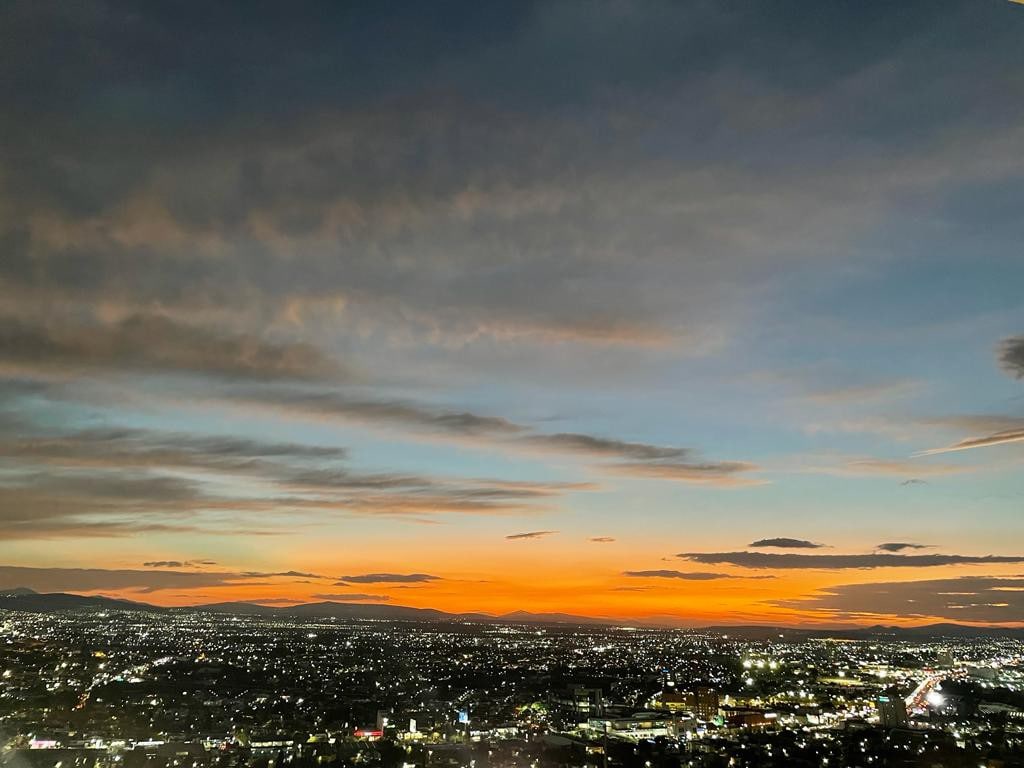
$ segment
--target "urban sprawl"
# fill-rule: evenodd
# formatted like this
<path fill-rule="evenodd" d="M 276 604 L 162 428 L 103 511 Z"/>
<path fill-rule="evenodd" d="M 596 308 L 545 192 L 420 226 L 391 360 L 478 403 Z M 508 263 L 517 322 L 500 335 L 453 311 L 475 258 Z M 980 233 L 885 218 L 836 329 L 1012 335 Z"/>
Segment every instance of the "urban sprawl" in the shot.
<path fill-rule="evenodd" d="M 833 633 L 745 628 L 684 631 L 625 627 L 277 618 L 195 612 L 86 611 L 46 614 L 8 611 L 0 612 L 0 765 L 12 768 L 312 768 L 316 766 L 386 768 L 671 768 L 717 766 L 1024 766 L 1024 642 L 1012 636 L 906 636 L 895 632 L 853 639 Z"/>

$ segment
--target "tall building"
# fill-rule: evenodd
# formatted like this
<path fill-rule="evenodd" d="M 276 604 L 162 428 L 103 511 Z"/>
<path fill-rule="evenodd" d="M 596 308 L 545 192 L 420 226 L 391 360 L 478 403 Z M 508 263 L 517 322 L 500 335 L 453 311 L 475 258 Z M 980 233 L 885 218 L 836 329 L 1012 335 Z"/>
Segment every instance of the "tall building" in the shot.
<path fill-rule="evenodd" d="M 694 689 L 692 696 L 692 711 L 699 719 L 708 722 L 718 715 L 719 709 L 719 695 L 717 690 L 711 687 L 703 686 Z"/>
<path fill-rule="evenodd" d="M 907 709 L 904 700 L 898 695 L 884 694 L 877 697 L 876 704 L 879 713 L 880 723 L 883 727 L 890 728 L 906 727 L 909 723 Z"/>
<path fill-rule="evenodd" d="M 576 684 L 571 685 L 554 699 L 554 703 L 557 710 L 566 722 L 584 723 L 590 718 L 603 716 L 604 710 L 604 702 L 603 691 L 599 688 Z"/>

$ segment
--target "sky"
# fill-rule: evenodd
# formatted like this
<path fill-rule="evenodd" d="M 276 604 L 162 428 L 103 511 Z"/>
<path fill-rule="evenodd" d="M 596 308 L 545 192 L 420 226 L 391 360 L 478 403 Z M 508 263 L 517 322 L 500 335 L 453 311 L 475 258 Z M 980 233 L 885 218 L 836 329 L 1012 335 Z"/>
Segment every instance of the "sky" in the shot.
<path fill-rule="evenodd" d="M 720 624 L 1024 623 L 1024 67 L 1024 6 L 1002 0 L 863 2 L 314 2 L 13 2 L 0 7 L 0 404 L 0 587 L 111 595 L 169 606 L 247 599 L 272 605 L 329 600 L 490 612 L 560 612 L 686 626 Z"/>

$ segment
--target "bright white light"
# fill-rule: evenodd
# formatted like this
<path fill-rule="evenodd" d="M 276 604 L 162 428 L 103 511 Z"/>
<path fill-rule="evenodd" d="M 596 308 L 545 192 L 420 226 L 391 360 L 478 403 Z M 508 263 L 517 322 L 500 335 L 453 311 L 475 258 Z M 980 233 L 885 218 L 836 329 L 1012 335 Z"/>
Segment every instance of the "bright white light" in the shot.
<path fill-rule="evenodd" d="M 936 691 L 931 689 L 926 696 L 926 700 L 929 705 L 937 708 L 942 706 L 945 702 L 945 697 Z"/>

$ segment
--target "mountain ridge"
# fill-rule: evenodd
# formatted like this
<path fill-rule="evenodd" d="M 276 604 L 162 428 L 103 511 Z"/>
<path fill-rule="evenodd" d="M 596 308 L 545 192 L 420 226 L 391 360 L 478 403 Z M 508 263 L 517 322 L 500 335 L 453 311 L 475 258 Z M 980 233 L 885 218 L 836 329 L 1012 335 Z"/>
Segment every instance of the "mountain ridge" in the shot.
<path fill-rule="evenodd" d="M 326 601 L 279 606 L 243 601 L 231 601 L 176 607 L 166 607 L 112 597 L 59 592 L 40 593 L 24 587 L 0 591 L 0 609 L 38 613 L 115 610 L 160 613 L 198 612 L 261 616 L 279 616 L 301 618 L 335 618 L 357 620 L 442 622 L 475 622 L 479 623 L 593 626 L 635 626 L 716 633 L 736 638 L 761 638 L 775 635 L 833 637 L 858 639 L 891 636 L 899 638 L 940 637 L 978 638 L 992 636 L 1009 636 L 1024 639 L 1024 628 L 995 625 L 969 625 L 946 622 L 904 627 L 880 624 L 864 627 L 839 628 L 767 625 L 723 625 L 683 628 L 637 620 L 581 616 L 563 613 L 537 613 L 521 610 L 499 615 L 476 612 L 452 613 L 435 609 L 377 603 Z"/>

